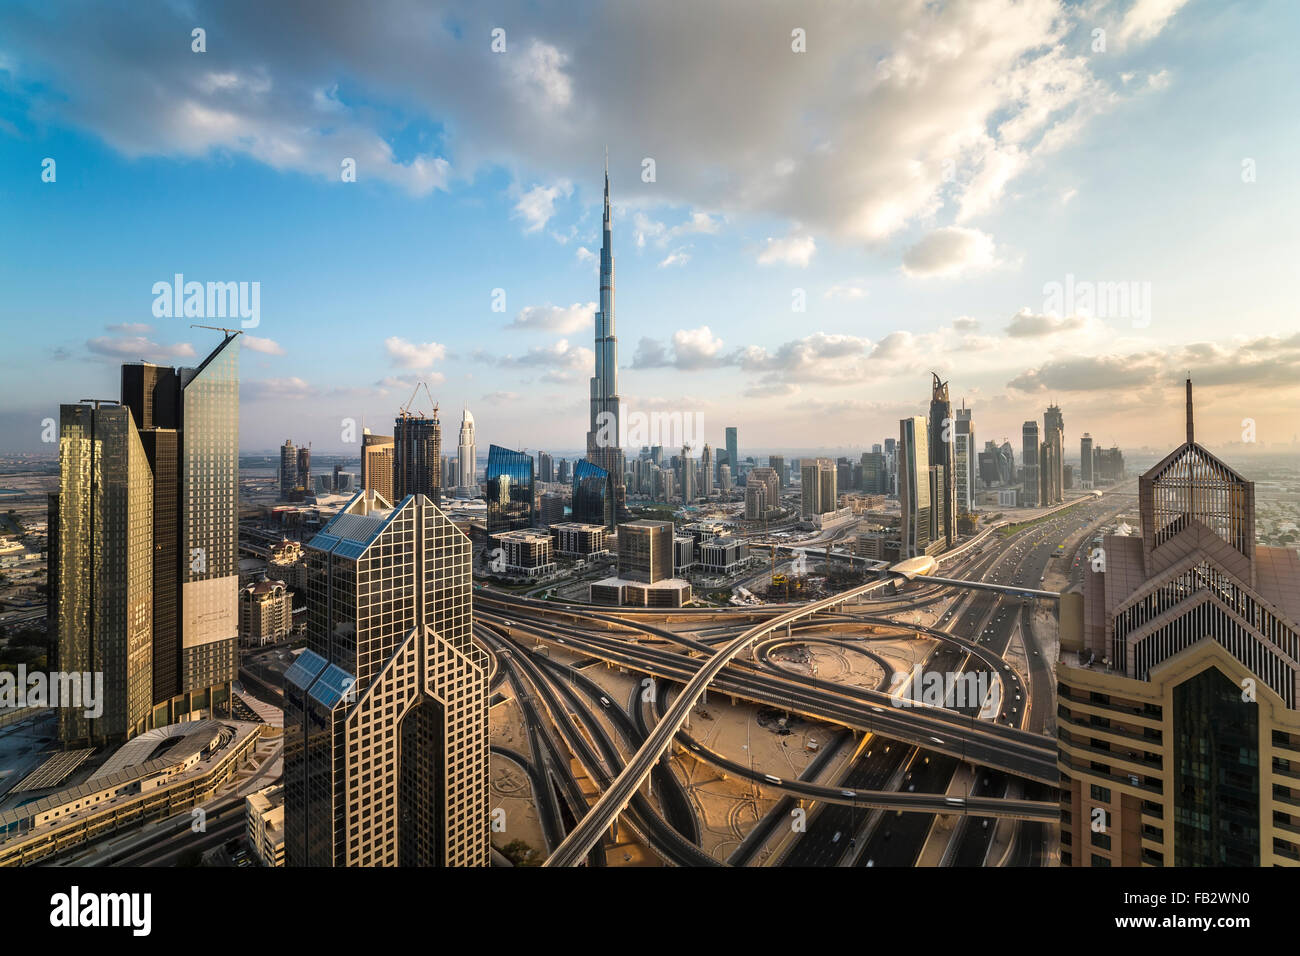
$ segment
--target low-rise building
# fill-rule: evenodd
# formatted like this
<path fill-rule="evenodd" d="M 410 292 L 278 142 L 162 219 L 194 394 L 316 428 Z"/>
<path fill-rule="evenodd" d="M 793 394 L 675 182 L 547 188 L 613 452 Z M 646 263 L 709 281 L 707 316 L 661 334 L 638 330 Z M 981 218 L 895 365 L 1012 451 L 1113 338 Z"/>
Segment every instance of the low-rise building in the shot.
<path fill-rule="evenodd" d="M 551 535 L 545 531 L 534 529 L 517 529 L 492 535 L 492 541 L 503 551 L 505 573 L 530 577 L 538 577 L 553 573 L 556 569 Z"/>
<path fill-rule="evenodd" d="M 248 843 L 263 865 L 269 867 L 284 867 L 284 793 L 282 784 L 276 784 L 257 791 L 247 796 L 245 810 Z"/>
<path fill-rule="evenodd" d="M 748 542 L 740 538 L 718 537 L 703 542 L 698 549 L 699 556 L 698 563 L 703 570 L 713 573 L 730 574 L 751 563 Z"/>
<path fill-rule="evenodd" d="M 241 589 L 239 597 L 240 617 L 239 631 L 241 644 L 248 647 L 259 647 L 285 640 L 290 636 L 293 626 L 292 594 L 283 581 L 265 579 L 249 584 Z"/>
<path fill-rule="evenodd" d="M 577 522 L 565 522 L 551 525 L 550 529 L 557 554 L 568 557 L 588 557 L 609 552 L 608 543 L 608 531 L 603 525 Z"/>

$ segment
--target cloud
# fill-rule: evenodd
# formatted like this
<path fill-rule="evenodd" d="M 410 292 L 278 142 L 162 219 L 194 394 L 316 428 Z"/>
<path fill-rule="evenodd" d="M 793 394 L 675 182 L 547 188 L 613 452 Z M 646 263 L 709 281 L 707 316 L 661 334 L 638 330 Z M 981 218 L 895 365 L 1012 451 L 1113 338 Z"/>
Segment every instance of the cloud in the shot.
<path fill-rule="evenodd" d="M 255 352 L 272 355 L 285 355 L 285 350 L 278 343 L 271 339 L 258 337 L 244 334 L 241 340 L 241 346 Z"/>
<path fill-rule="evenodd" d="M 1012 317 L 1005 331 L 1008 336 L 1014 338 L 1028 338 L 1041 337 L 1082 330 L 1088 327 L 1089 322 L 1085 317 L 1079 316 L 1060 317 L 1048 314 L 1036 314 L 1024 307 Z"/>
<path fill-rule="evenodd" d="M 538 106 L 547 111 L 561 110 L 569 105 L 573 97 L 573 82 L 563 69 L 569 61 L 569 56 L 553 45 L 534 39 L 528 45 L 522 57 L 514 56 L 512 60 L 512 71 L 517 91 L 523 101 L 530 105 Z"/>
<path fill-rule="evenodd" d="M 800 24 L 817 43 L 815 56 L 774 55 L 773 37 L 789 37 L 788 5 L 737 0 L 675 9 L 671 18 L 644 4 L 461 6 L 453 15 L 417 0 L 388 0 L 382 18 L 348 14 L 295 17 L 290 32 L 276 6 L 244 2 L 176 4 L 157 9 L 87 5 L 54 32 L 33 9 L 10 3 L 0 15 L 0 33 L 24 55 L 13 76 L 29 99 L 22 114 L 85 129 L 125 155 L 215 159 L 233 155 L 338 185 L 341 158 L 355 158 L 359 182 L 387 182 L 418 196 L 448 187 L 453 174 L 469 182 L 482 167 L 506 168 L 520 180 L 551 182 L 590 169 L 586 185 L 599 189 L 599 165 L 589 131 L 598 129 L 612 146 L 611 177 L 627 184 L 651 142 L 659 173 L 657 201 L 711 212 L 654 235 L 671 244 L 674 230 L 711 231 L 716 216 L 793 223 L 810 234 L 872 244 L 928 221 L 951 199 L 964 219 L 989 210 L 1034 161 L 1067 143 L 1118 99 L 1074 40 L 1096 17 L 1098 4 L 1068 4 L 1052 0 L 971 0 L 962 3 L 820 4 L 801 11 Z M 1136 0 L 1116 25 L 1116 37 L 1145 41 L 1163 30 L 1182 0 Z M 211 70 L 174 37 L 187 35 L 200 16 L 219 60 Z M 508 25 L 507 52 L 489 52 L 491 30 Z M 742 24 L 718 44 L 717 23 L 724 19 Z M 414 129 L 419 149 L 394 148 Z"/>
<path fill-rule="evenodd" d="M 109 331 L 119 331 L 117 335 L 91 338 L 86 344 L 87 349 L 93 353 L 121 360 L 142 360 L 146 361 L 169 360 L 194 357 L 196 353 L 192 345 L 185 343 L 162 345 L 138 333 L 141 329 L 148 330 L 148 326 L 137 324 L 108 325 Z"/>
<path fill-rule="evenodd" d="M 1162 31 L 1168 22 L 1185 4 L 1188 0 L 1136 0 L 1122 20 L 1118 34 L 1120 44 L 1125 45 L 1132 41 L 1143 43 L 1152 39 Z"/>
<path fill-rule="evenodd" d="M 522 195 L 514 207 L 514 215 L 526 222 L 525 233 L 533 233 L 541 230 L 554 215 L 555 200 L 562 196 L 567 198 L 572 192 L 572 184 L 564 179 L 552 186 L 546 187 L 538 185 Z"/>
<path fill-rule="evenodd" d="M 934 230 L 905 252 L 902 259 L 904 272 L 912 277 L 952 277 L 966 272 L 987 269 L 997 264 L 992 237 L 976 229 L 954 226 Z"/>
<path fill-rule="evenodd" d="M 686 265 L 690 260 L 690 255 L 686 250 L 687 246 L 673 251 L 658 264 L 660 268 Z"/>
<path fill-rule="evenodd" d="M 595 356 L 593 351 L 586 348 L 573 346 L 564 338 L 551 345 L 531 347 L 523 356 L 508 355 L 500 357 L 493 356 L 481 350 L 474 353 L 474 359 L 508 367 L 542 367 L 560 369 L 594 369 Z"/>
<path fill-rule="evenodd" d="M 384 345 L 389 358 L 396 367 L 420 369 L 431 367 L 435 362 L 443 360 L 447 354 L 446 346 L 435 342 L 413 343 L 399 337 L 393 336 L 385 339 Z"/>
<path fill-rule="evenodd" d="M 506 327 L 510 328 L 571 334 L 583 329 L 594 327 L 594 314 L 597 310 L 597 303 L 593 301 L 586 303 L 575 303 L 567 307 L 549 305 L 524 307 Z"/>
<path fill-rule="evenodd" d="M 111 324 L 106 327 L 109 332 L 125 335 L 139 336 L 144 335 L 153 330 L 151 325 L 144 323 L 124 323 L 120 324 Z"/>
<path fill-rule="evenodd" d="M 496 391 L 483 395 L 481 400 L 485 403 L 491 405 L 510 404 L 517 403 L 521 397 L 518 393 L 510 391 Z"/>
<path fill-rule="evenodd" d="M 638 369 L 672 367 L 682 370 L 692 370 L 717 367 L 733 360 L 722 354 L 723 341 L 712 333 L 707 325 L 695 329 L 675 331 L 670 347 L 649 338 L 642 338 L 635 352 L 632 367 Z"/>
<path fill-rule="evenodd" d="M 284 400 L 304 400 L 316 397 L 318 391 L 304 380 L 298 377 L 287 377 L 261 380 L 242 380 L 240 386 L 241 400 L 254 401 L 265 399 Z"/>
<path fill-rule="evenodd" d="M 962 316 L 955 319 L 952 324 L 954 329 L 964 332 L 973 331 L 978 329 L 980 325 L 979 321 L 969 316 Z"/>
<path fill-rule="evenodd" d="M 832 286 L 822 295 L 825 300 L 854 300 L 863 298 L 867 295 L 867 291 L 863 283 L 856 280 L 851 282 L 839 283 Z"/>
<path fill-rule="evenodd" d="M 783 264 L 805 268 L 809 265 L 816 250 L 815 240 L 811 236 L 803 235 L 792 235 L 782 239 L 768 238 L 764 249 L 757 258 L 758 265 Z"/>
<path fill-rule="evenodd" d="M 580 246 L 576 251 L 576 258 L 581 263 L 585 263 L 589 262 L 594 263 L 598 258 L 596 254 L 592 252 L 584 246 Z"/>

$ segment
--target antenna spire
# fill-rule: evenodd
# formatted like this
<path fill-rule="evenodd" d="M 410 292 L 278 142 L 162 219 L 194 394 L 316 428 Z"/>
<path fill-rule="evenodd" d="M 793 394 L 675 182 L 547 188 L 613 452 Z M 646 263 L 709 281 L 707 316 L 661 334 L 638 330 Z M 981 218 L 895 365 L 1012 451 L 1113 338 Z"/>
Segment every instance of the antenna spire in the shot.
<path fill-rule="evenodd" d="M 1188 444 L 1194 443 L 1193 402 L 1192 383 L 1189 372 L 1186 381 L 1186 439 Z"/>

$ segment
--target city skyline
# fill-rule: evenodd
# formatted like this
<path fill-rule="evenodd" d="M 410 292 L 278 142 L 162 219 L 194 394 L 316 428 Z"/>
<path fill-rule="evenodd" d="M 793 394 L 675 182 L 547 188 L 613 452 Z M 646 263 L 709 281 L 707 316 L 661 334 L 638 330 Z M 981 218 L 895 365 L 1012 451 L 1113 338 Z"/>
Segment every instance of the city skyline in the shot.
<path fill-rule="evenodd" d="M 168 39 L 172 18 L 88 15 L 62 33 L 57 59 L 22 6 L 1 15 L 0 163 L 15 216 L 41 221 L 54 258 L 10 235 L 0 325 L 101 393 L 119 361 L 185 362 L 202 347 L 187 326 L 221 319 L 159 317 L 157 285 L 185 281 L 259 283 L 258 324 L 245 330 L 243 450 L 274 449 L 284 438 L 277 410 L 293 404 L 300 440 L 325 453 L 359 449 L 340 440 L 344 417 L 381 432 L 416 378 L 426 378 L 444 407 L 472 404 L 484 439 L 515 447 L 580 450 L 592 366 L 601 216 L 600 155 L 608 142 L 622 271 L 623 393 L 630 410 L 701 413 L 712 445 L 734 424 L 751 450 L 867 448 L 925 405 L 910 383 L 933 368 L 977 414 L 984 436 L 1014 437 L 1020 421 L 1054 401 L 1105 446 L 1137 447 L 1181 415 L 1166 388 L 1191 370 L 1207 399 L 1201 432 L 1226 449 L 1254 422 L 1256 447 L 1291 447 L 1296 431 L 1278 398 L 1296 390 L 1300 340 L 1288 325 L 1296 239 L 1284 229 L 1264 248 L 1197 243 L 1186 197 L 1228 237 L 1263 215 L 1295 216 L 1297 199 L 1275 175 L 1297 133 L 1273 121 L 1274 74 L 1295 72 L 1266 8 L 1209 13 L 1194 6 L 1085 11 L 1040 1 L 999 46 L 967 10 L 862 11 L 874 45 L 866 56 L 838 35 L 836 13 L 801 12 L 808 50 L 793 51 L 786 13 L 760 6 L 730 47 L 769 66 L 758 91 L 720 88 L 683 105 L 672 90 L 709 81 L 732 64 L 690 38 L 706 11 L 656 26 L 643 11 L 599 11 L 601 43 L 575 13 L 511 14 L 505 52 L 492 54 L 484 14 L 412 14 L 446 62 L 503 98 L 504 113 L 486 119 L 451 92 L 432 100 L 375 61 L 375 42 L 392 42 L 399 64 L 412 48 L 395 35 L 344 36 L 308 20 L 302 32 L 343 66 L 326 66 L 301 50 L 271 66 L 258 53 L 259 13 L 236 6 L 202 10 L 212 42 L 201 55 Z M 0 452 L 42 452 L 41 421 L 57 415 L 58 381 L 12 355 L 2 361 L 16 396 L 0 416 Z M 815 134 L 774 139 L 760 124 L 709 130 L 711 110 L 745 115 L 757 94 L 809 115 Z M 614 54 L 642 70 L 644 110 L 638 125 L 619 115 L 599 69 Z M 1231 108 L 1231 146 L 1191 156 L 1178 148 L 1206 112 L 1248 86 Z M 130 103 L 148 79 L 170 124 L 145 129 L 101 99 L 111 90 Z M 131 29 L 157 54 L 142 71 L 91 44 Z M 972 54 L 958 68 L 907 30 L 947 28 Z M 889 131 L 891 141 L 863 143 L 843 116 L 850 110 Z M 836 90 L 829 78 L 846 66 L 865 68 L 862 89 Z M 154 223 L 218 224 L 156 241 Z M 1010 72 L 1027 92 L 1009 103 L 993 78 Z M 1257 45 L 1264 54 L 1241 67 L 1223 44 Z M 1133 293 L 1125 316 L 1104 315 L 1120 288 Z M 956 123 L 979 132 L 943 139 L 929 125 Z M 72 66 L 80 49 L 95 67 L 98 88 Z M 880 157 L 863 168 L 843 158 L 867 146 Z M 340 163 L 356 160 L 356 182 L 343 182 Z M 1095 28 L 1109 31 L 1106 51 L 1093 50 Z M 56 180 L 42 182 L 44 159 L 56 161 Z M 1175 236 L 1156 225 L 1172 218 L 1185 223 Z M 700 140 L 666 135 L 685 123 Z M 75 256 L 79 282 L 60 280 Z"/>

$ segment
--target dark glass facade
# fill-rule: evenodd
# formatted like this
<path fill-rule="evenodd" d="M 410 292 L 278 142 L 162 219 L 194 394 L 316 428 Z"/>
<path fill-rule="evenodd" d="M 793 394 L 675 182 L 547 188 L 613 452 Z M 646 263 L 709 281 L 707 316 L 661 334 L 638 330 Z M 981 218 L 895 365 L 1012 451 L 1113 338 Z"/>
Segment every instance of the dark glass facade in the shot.
<path fill-rule="evenodd" d="M 423 494 L 437 505 L 441 505 L 442 466 L 440 425 L 436 407 L 432 418 L 404 416 L 395 419 L 393 442 L 393 504 L 400 503 L 407 495 Z"/>
<path fill-rule="evenodd" d="M 1212 666 L 1174 688 L 1174 740 L 1175 866 L 1225 866 L 1256 867 L 1260 865 L 1259 706 L 1253 701 L 1242 701 L 1242 689 Z"/>
<path fill-rule="evenodd" d="M 487 472 L 487 533 L 491 535 L 501 532 L 534 527 L 536 523 L 534 511 L 534 463 L 531 455 L 494 445 L 490 445 Z"/>
<path fill-rule="evenodd" d="M 612 530 L 615 526 L 615 503 L 613 479 L 607 470 L 584 459 L 578 461 L 574 470 L 572 506 L 572 521 L 602 525 Z"/>

